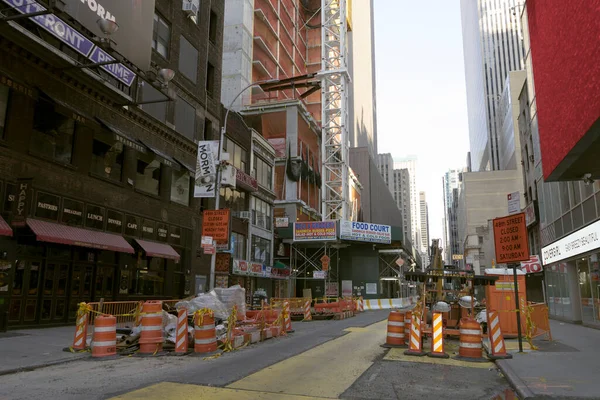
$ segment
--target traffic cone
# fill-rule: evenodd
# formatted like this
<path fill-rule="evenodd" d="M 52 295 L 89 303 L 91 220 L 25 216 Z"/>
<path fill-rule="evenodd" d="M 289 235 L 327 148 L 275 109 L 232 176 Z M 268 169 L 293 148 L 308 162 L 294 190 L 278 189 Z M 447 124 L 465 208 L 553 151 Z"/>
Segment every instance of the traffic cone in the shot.
<path fill-rule="evenodd" d="M 443 320 L 441 312 L 434 312 L 433 317 L 432 330 L 431 351 L 427 355 L 431 357 L 444 358 L 449 358 L 449 356 L 444 350 L 443 327 Z"/>
<path fill-rule="evenodd" d="M 512 355 L 507 353 L 504 339 L 502 334 L 500 325 L 499 320 L 499 316 L 497 311 L 488 310 L 487 313 L 488 329 L 488 333 L 490 345 L 490 350 L 491 354 L 488 352 L 488 358 L 492 360 L 503 359 L 511 359 Z"/>

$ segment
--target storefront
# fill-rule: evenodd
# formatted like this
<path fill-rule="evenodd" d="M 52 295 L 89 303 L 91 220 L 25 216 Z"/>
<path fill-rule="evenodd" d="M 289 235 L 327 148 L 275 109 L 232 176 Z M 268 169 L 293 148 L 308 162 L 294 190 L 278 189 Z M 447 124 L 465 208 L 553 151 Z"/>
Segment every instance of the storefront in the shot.
<path fill-rule="evenodd" d="M 276 268 L 257 263 L 234 259 L 231 274 L 229 278 L 230 286 L 238 284 L 246 289 L 246 304 L 252 304 L 252 297 L 257 290 L 265 293 L 269 299 L 273 297 L 287 297 L 287 293 L 289 281 L 290 271 L 287 267 Z"/>
<path fill-rule="evenodd" d="M 107 301 L 178 298 L 185 295 L 184 265 L 189 262 L 191 232 L 176 226 L 36 189 L 28 181 L 5 185 L 0 225 L 0 305 L 8 314 L 8 326 L 21 326 L 59 325 L 73 321 L 79 302 Z"/>
<path fill-rule="evenodd" d="M 560 319 L 587 324 L 600 325 L 600 220 L 589 225 L 543 248 L 542 253 L 544 269 L 546 296 L 548 302 L 550 315 Z"/>

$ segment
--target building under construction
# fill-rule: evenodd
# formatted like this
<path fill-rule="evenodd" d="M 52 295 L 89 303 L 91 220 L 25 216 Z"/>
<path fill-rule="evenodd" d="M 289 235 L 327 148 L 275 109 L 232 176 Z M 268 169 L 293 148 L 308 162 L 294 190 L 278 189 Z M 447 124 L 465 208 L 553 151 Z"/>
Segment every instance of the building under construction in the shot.
<path fill-rule="evenodd" d="M 311 288 L 314 295 L 340 295 L 341 280 L 357 279 L 367 282 L 379 282 L 380 273 L 389 274 L 392 270 L 380 258 L 378 245 L 353 243 L 352 248 L 336 234 L 325 240 L 297 241 L 294 237 L 294 224 L 298 222 L 334 221 L 336 227 L 343 221 L 360 221 L 401 226 L 400 213 L 388 191 L 378 173 L 373 160 L 377 153 L 376 134 L 373 23 L 373 1 L 317 0 L 227 0 L 225 9 L 222 103 L 241 113 L 250 127 L 268 140 L 275 150 L 273 216 L 275 221 L 272 264 L 291 268 L 291 284 L 285 293 L 273 290 L 275 295 L 301 295 L 304 288 Z M 418 261 L 409 242 L 405 241 L 400 230 L 385 245 L 398 250 L 393 257 L 403 256 L 410 265 Z M 332 262 L 322 281 L 322 258 L 326 255 Z M 251 279 L 242 281 L 248 291 L 253 291 Z M 252 90 L 243 89 L 254 83 Z M 379 288 L 373 298 L 380 294 L 381 284 Z"/>

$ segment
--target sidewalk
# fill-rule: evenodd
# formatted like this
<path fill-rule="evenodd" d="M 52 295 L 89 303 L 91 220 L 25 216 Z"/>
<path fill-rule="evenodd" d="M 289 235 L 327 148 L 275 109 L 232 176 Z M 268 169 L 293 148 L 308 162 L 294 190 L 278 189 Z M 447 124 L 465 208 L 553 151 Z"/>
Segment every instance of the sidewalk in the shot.
<path fill-rule="evenodd" d="M 513 359 L 497 361 L 497 364 L 511 384 L 517 391 L 521 399 L 542 398 L 575 398 L 580 399 L 591 398 L 600 399 L 600 379 L 598 373 L 598 368 L 600 357 L 600 330 L 589 328 L 579 325 L 550 320 L 553 341 L 534 340 L 534 344 L 539 347 L 539 350 L 522 353 L 513 353 Z"/>
<path fill-rule="evenodd" d="M 72 353 L 63 351 L 63 349 L 71 345 L 75 331 L 74 325 L 64 327 L 9 331 L 0 334 L 0 375 L 4 375 L 24 370 L 29 370 L 51 365 L 63 363 L 84 357 L 90 353 Z"/>

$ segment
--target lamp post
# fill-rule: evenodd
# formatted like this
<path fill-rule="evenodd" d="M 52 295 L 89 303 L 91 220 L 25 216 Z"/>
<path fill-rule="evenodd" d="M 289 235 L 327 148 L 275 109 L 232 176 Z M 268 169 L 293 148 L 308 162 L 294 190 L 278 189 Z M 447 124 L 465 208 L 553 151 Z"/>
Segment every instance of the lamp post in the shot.
<path fill-rule="evenodd" d="M 221 173 L 222 147 L 226 131 L 228 115 L 235 101 L 248 89 L 262 84 L 279 82 L 278 78 L 270 80 L 258 81 L 248 85 L 241 89 L 239 93 L 234 97 L 229 105 L 226 109 L 224 120 L 220 132 L 218 151 L 218 165 L 216 173 L 215 196 L 215 210 L 219 210 L 220 206 Z M 216 250 L 211 256 L 210 276 L 209 285 L 210 290 L 214 289 L 215 281 L 216 255 Z"/>

